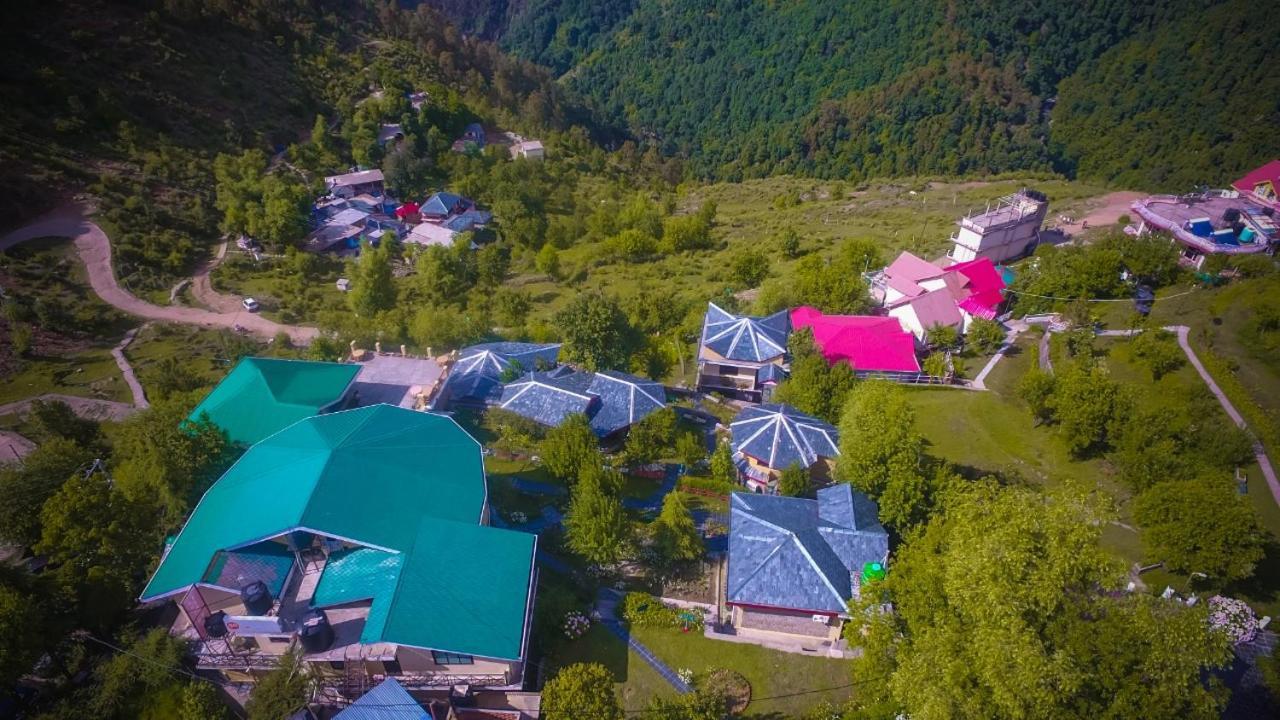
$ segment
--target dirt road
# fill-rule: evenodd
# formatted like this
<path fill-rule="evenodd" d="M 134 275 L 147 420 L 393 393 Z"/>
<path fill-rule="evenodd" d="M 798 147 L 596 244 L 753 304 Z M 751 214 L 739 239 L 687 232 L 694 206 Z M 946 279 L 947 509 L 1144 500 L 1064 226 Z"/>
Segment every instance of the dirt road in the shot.
<path fill-rule="evenodd" d="M 1079 233 L 1086 223 L 1089 228 L 1107 226 L 1115 224 L 1122 215 L 1131 214 L 1131 203 L 1148 195 L 1144 193 L 1131 191 L 1117 191 L 1088 201 L 1091 207 L 1086 213 L 1076 219 L 1074 223 L 1057 225 L 1069 234 Z M 1053 210 L 1051 205 L 1050 211 L 1052 215 Z"/>
<path fill-rule="evenodd" d="M 281 332 L 286 332 L 295 344 L 308 344 L 318 333 L 317 328 L 279 324 L 239 308 L 217 312 L 194 308 L 158 306 L 141 300 L 119 285 L 111 263 L 109 240 L 104 231 L 87 217 L 79 206 L 70 206 L 55 211 L 0 238 L 0 252 L 25 241 L 41 237 L 69 237 L 74 240 L 78 253 L 84 263 L 93 291 L 107 303 L 128 314 L 151 320 L 189 324 L 215 328 L 233 328 L 238 325 L 264 338 L 270 338 Z"/>

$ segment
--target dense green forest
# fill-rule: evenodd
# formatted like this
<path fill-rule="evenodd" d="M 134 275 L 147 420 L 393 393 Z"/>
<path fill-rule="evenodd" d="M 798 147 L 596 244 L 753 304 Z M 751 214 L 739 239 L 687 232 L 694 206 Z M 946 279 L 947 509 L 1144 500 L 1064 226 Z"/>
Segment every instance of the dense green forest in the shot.
<path fill-rule="evenodd" d="M 1084 177 L 1175 190 L 1200 182 L 1220 183 L 1280 151 L 1280 136 L 1265 131 L 1280 123 L 1276 83 L 1264 56 L 1277 32 L 1276 13 L 1261 13 L 1245 2 L 1082 3 L 961 2 L 751 2 L 712 0 L 676 4 L 569 0 L 462 2 L 429 0 L 465 31 L 500 40 L 505 49 L 559 72 L 563 83 L 643 140 L 688 159 L 696 175 L 732 180 L 783 173 L 854 179 L 915 174 L 970 174 L 1051 168 Z"/>

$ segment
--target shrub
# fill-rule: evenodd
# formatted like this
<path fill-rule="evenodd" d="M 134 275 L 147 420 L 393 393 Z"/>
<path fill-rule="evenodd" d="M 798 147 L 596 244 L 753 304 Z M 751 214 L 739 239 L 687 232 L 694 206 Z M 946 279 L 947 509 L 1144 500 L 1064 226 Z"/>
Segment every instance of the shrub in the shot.
<path fill-rule="evenodd" d="M 701 628 L 703 623 L 702 613 L 695 611 L 685 611 L 665 605 L 657 598 L 642 592 L 629 592 L 623 599 L 622 618 L 633 627 L 682 627 Z"/>

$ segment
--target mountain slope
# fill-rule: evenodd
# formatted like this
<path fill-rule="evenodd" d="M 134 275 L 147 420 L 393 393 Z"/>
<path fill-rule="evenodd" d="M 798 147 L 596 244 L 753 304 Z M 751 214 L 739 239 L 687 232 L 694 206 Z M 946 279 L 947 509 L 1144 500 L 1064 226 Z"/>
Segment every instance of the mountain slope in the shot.
<path fill-rule="evenodd" d="M 852 178 L 905 173 L 966 173 L 1053 168 L 1163 187 L 1185 182 L 1186 173 L 1170 174 L 1168 154 L 1204 130 L 1172 122 L 1161 128 L 1159 138 L 1130 145 L 1153 153 L 1126 161 L 1123 174 L 1106 167 L 1113 139 L 1100 125 L 1123 124 L 1124 95 L 1144 94 L 1148 110 L 1175 115 L 1190 100 L 1206 105 L 1230 101 L 1235 83 L 1209 83 L 1206 78 L 1232 74 L 1237 50 L 1258 63 L 1242 76 L 1250 79 L 1269 63 L 1254 56 L 1273 45 L 1273 22 L 1241 1 L 1195 3 L 1179 0 L 1155 4 L 1105 0 L 1087 3 L 1028 3 L 1022 0 L 986 0 L 742 2 L 738 0 L 638 3 L 633 0 L 491 0 L 461 5 L 453 0 L 427 0 L 452 7 L 451 19 L 498 41 L 509 50 L 562 73 L 561 82 L 647 142 L 686 158 L 699 175 L 733 179 L 785 172 Z M 1273 143 L 1237 131 L 1213 134 L 1227 168 L 1212 158 L 1173 162 L 1190 172 L 1232 174 L 1261 160 Z M 1158 46 L 1170 53 L 1201 38 L 1218 38 L 1182 55 L 1171 71 L 1144 74 L 1132 62 L 1136 49 Z M 1048 120 L 1061 84 L 1064 97 L 1078 91 L 1101 95 L 1094 123 L 1087 96 L 1054 117 L 1068 127 L 1060 144 Z"/>

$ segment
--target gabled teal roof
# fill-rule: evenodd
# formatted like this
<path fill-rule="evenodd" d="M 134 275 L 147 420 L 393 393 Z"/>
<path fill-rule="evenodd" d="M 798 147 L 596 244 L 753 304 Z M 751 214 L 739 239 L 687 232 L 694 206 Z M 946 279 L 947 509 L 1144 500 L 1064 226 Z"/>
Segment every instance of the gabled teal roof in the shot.
<path fill-rule="evenodd" d="M 315 415 L 328 406 L 340 400 L 360 370 L 360 365 L 265 358 L 243 358 L 192 412 L 190 419 L 194 421 L 206 413 L 214 424 L 225 430 L 232 441 L 247 444 L 256 443 L 302 419 Z"/>
<path fill-rule="evenodd" d="M 403 552 L 413 547 L 423 517 L 478 524 L 486 496 L 480 445 L 450 418 L 383 405 L 374 406 L 307 418 L 253 446 L 204 495 L 141 595 L 144 601 L 175 593 L 201 581 L 216 552 L 249 545 L 299 528 L 381 549 Z"/>

